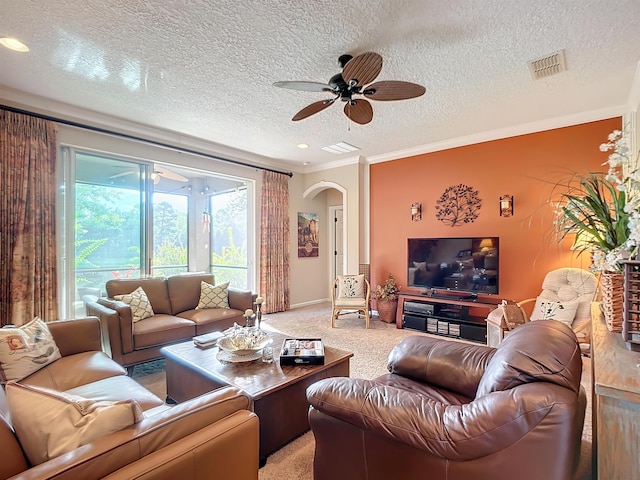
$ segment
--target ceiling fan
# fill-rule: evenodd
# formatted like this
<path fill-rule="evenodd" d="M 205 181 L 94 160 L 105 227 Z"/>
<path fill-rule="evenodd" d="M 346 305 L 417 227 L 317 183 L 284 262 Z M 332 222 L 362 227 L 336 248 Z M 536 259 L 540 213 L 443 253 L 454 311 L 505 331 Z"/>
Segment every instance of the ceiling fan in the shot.
<path fill-rule="evenodd" d="M 379 74 L 382 68 L 382 56 L 373 52 L 366 52 L 355 57 L 348 55 L 339 56 L 338 63 L 343 71 L 331 77 L 328 84 L 306 81 L 280 81 L 272 84 L 277 87 L 296 90 L 316 92 L 325 92 L 333 94 L 334 98 L 327 99 L 312 103 L 301 110 L 291 119 L 295 121 L 302 120 L 327 108 L 339 99 L 345 103 L 344 112 L 347 117 L 358 124 L 366 124 L 372 121 L 373 115 L 373 108 L 367 99 L 382 101 L 391 101 L 409 99 L 421 96 L 425 93 L 425 87 L 417 84 L 403 81 L 380 81 L 371 83 Z M 354 98 L 354 95 L 361 95 L 366 98 Z"/>
<path fill-rule="evenodd" d="M 187 178 L 181 175 L 166 168 L 155 165 L 154 166 L 151 176 L 153 180 L 154 184 L 158 184 L 162 177 L 172 180 L 182 182 L 188 182 Z M 109 178 L 112 179 L 124 176 L 139 173 L 136 171 L 125 171 L 110 176 Z"/>

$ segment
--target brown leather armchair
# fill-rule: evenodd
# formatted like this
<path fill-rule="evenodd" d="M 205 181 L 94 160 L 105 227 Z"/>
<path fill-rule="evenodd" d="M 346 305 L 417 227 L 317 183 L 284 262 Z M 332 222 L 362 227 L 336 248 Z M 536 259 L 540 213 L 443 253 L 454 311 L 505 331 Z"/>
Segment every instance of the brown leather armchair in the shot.
<path fill-rule="evenodd" d="M 578 465 L 586 396 L 580 384 L 582 367 L 580 351 L 575 334 L 566 324 L 550 320 L 541 320 L 520 326 L 496 348 L 422 336 L 407 337 L 390 352 L 388 367 L 390 373 L 372 380 L 331 378 L 314 383 L 307 390 L 310 424 L 316 440 L 314 479 L 386 480 L 390 478 L 415 479 L 471 479 L 566 480 L 571 478 Z"/>

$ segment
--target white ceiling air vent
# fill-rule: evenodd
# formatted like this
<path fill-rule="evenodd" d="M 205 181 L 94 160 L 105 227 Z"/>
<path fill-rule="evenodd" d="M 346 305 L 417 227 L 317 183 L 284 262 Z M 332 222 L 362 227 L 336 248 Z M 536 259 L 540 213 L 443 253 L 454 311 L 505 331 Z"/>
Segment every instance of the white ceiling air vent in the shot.
<path fill-rule="evenodd" d="M 323 150 L 335 154 L 339 154 L 351 152 L 355 151 L 360 150 L 360 148 L 352 145 L 345 142 L 340 142 L 330 146 L 320 148 Z"/>
<path fill-rule="evenodd" d="M 535 81 L 536 80 L 560 73 L 566 70 L 566 65 L 565 61 L 564 50 L 559 51 L 538 59 L 534 60 L 528 62 L 528 67 Z"/>

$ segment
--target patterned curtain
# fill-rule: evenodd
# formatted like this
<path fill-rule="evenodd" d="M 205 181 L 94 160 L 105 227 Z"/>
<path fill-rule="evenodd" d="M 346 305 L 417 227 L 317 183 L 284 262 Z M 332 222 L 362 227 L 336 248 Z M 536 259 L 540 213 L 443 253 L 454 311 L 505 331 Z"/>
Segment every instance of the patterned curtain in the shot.
<path fill-rule="evenodd" d="M 0 233 L 0 324 L 23 325 L 38 316 L 47 321 L 57 319 L 56 236 L 56 123 L 0 109 L 0 222 L 1 226 Z"/>
<path fill-rule="evenodd" d="M 264 170 L 262 178 L 261 215 L 262 219 L 261 234 L 260 269 L 260 293 L 265 299 L 265 313 L 285 311 L 290 308 L 289 276 L 290 272 L 289 209 L 288 177 L 286 175 Z"/>

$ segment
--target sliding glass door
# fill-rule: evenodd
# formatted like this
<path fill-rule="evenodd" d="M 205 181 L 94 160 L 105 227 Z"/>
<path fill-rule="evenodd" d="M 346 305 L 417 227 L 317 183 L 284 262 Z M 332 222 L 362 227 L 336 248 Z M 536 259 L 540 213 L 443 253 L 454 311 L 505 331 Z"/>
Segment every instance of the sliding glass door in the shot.
<path fill-rule="evenodd" d="M 151 270 L 153 276 L 167 276 L 188 271 L 188 217 L 189 197 L 181 194 L 154 192 L 152 196 L 152 232 L 153 252 Z"/>
<path fill-rule="evenodd" d="M 84 295 L 105 296 L 105 283 L 113 278 L 136 278 L 146 276 L 166 276 L 191 271 L 213 271 L 217 283 L 229 282 L 235 287 L 253 289 L 256 275 L 248 267 L 254 264 L 253 232 L 249 227 L 252 216 L 251 204 L 253 183 L 242 179 L 189 169 L 100 154 L 63 147 L 61 158 L 62 182 L 60 236 L 61 265 L 59 282 L 61 286 L 62 314 L 67 318 L 84 316 Z"/>
<path fill-rule="evenodd" d="M 105 282 L 114 278 L 136 278 L 148 271 L 147 236 L 148 211 L 145 207 L 148 196 L 148 166 L 127 161 L 79 152 L 75 152 L 71 167 L 75 181 L 65 183 L 67 198 L 72 200 L 65 223 L 67 236 L 72 235 L 72 243 L 67 242 L 67 268 L 73 262 L 66 279 L 68 308 L 77 315 L 83 307 L 82 296 L 87 295 L 103 296 Z"/>
<path fill-rule="evenodd" d="M 248 282 L 248 250 L 247 219 L 248 215 L 247 208 L 247 187 L 218 192 L 210 196 L 209 210 L 211 214 L 211 270 L 214 274 L 216 283 L 229 282 L 232 287 L 247 288 Z"/>

